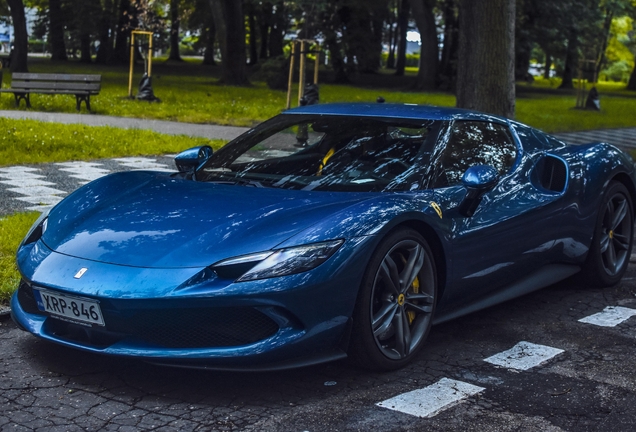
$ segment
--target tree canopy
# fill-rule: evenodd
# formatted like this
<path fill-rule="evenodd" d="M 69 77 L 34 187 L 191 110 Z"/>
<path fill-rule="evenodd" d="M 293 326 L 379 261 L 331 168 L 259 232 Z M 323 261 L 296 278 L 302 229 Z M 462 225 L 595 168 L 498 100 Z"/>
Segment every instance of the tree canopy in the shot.
<path fill-rule="evenodd" d="M 130 30 L 137 28 L 155 31 L 154 47 L 168 53 L 170 59 L 177 61 L 185 54 L 203 54 L 205 65 L 220 64 L 223 81 L 228 84 L 247 85 L 250 71 L 269 62 L 279 62 L 290 53 L 290 42 L 297 38 L 315 40 L 326 54 L 322 60 L 333 81 L 345 82 L 356 76 L 376 73 L 382 68 L 393 69 L 396 75 L 403 76 L 407 67 L 418 68 L 415 89 L 457 90 L 474 87 L 484 76 L 458 76 L 458 67 L 467 56 L 459 57 L 461 32 L 478 20 L 473 9 L 488 10 L 502 0 L 472 0 L 471 4 L 458 0 L 8 0 L 0 2 L 0 14 L 14 23 L 16 68 L 26 69 L 27 38 L 44 39 L 53 61 L 64 61 L 76 57 L 85 62 L 114 63 L 128 61 Z M 517 80 L 526 80 L 539 71 L 547 78 L 556 74 L 562 78 L 562 88 L 571 87 L 581 72 L 588 80 L 603 79 L 629 82 L 628 88 L 636 90 L 635 58 L 636 54 L 636 37 L 633 23 L 636 18 L 636 0 L 505 0 L 516 10 L 512 22 L 514 30 L 514 75 Z M 25 7 L 36 9 L 38 18 L 30 36 L 20 22 Z M 466 41 L 469 56 L 475 51 L 492 54 L 488 46 L 482 48 L 479 34 Z M 416 50 L 408 40 L 415 31 L 420 34 L 420 43 Z M 499 56 L 508 69 L 508 54 L 497 51 Z"/>

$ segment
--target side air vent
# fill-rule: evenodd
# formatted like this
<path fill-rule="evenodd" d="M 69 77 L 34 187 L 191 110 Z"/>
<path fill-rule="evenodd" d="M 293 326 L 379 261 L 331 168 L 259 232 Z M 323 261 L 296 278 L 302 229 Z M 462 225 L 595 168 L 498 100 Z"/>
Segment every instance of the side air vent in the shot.
<path fill-rule="evenodd" d="M 567 182 L 567 168 L 565 163 L 559 158 L 551 156 L 543 156 L 535 166 L 532 175 L 532 180 L 535 185 L 549 191 L 558 192 L 564 192 Z"/>

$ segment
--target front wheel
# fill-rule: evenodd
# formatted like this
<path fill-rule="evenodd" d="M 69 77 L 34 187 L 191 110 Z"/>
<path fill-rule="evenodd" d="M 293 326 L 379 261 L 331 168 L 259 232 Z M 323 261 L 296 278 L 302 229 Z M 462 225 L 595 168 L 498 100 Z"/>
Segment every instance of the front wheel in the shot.
<path fill-rule="evenodd" d="M 434 257 L 425 239 L 417 232 L 411 229 L 405 228 L 393 232 L 382 241 L 372 256 L 363 279 L 353 317 L 353 328 L 352 341 L 349 353 L 359 365 L 372 370 L 393 370 L 405 366 L 421 348 L 429 332 L 436 303 L 437 289 L 437 278 Z"/>
<path fill-rule="evenodd" d="M 634 219 L 633 210 L 630 194 L 624 185 L 618 182 L 614 182 L 609 185 L 605 194 L 600 208 L 594 233 L 588 256 L 582 275 L 589 285 L 606 287 L 614 285 L 620 281 L 628 266 L 632 248 Z"/>

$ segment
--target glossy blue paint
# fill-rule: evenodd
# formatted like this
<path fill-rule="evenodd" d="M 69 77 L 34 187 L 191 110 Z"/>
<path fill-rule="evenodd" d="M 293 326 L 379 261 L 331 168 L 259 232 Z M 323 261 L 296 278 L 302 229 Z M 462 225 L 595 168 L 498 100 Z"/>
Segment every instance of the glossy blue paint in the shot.
<path fill-rule="evenodd" d="M 12 298 L 12 317 L 21 327 L 42 338 L 84 350 L 108 354 L 138 357 L 159 363 L 223 369 L 272 369 L 303 365 L 345 357 L 348 329 L 361 281 L 375 248 L 392 230 L 405 225 L 418 229 L 436 252 L 439 296 L 435 321 L 440 322 L 540 288 L 572 274 L 585 262 L 604 189 L 612 179 L 621 180 L 636 197 L 634 166 L 631 158 L 612 146 L 602 143 L 570 147 L 532 128 L 498 117 L 450 108 L 381 104 L 332 104 L 301 107 L 281 114 L 284 118 L 313 115 L 432 120 L 442 122 L 442 132 L 455 120 L 488 121 L 510 126 L 518 151 L 510 170 L 501 175 L 492 167 L 474 166 L 466 171 L 463 184 L 430 185 L 396 192 L 342 192 L 262 188 L 240 183 L 195 181 L 183 175 L 138 171 L 114 174 L 98 179 L 74 192 L 49 212 L 46 233 L 19 248 L 16 261 L 25 282 L 24 292 L 38 287 L 98 301 L 109 321 L 172 307 L 187 312 L 200 308 L 215 310 L 253 309 L 275 324 L 278 330 L 258 341 L 228 346 L 169 347 L 145 342 L 131 332 L 100 344 L 58 335 L 53 318 L 33 310 L 16 295 Z M 238 256 L 339 239 L 345 242 L 328 260 L 311 270 L 282 277 L 242 282 L 214 271 L 214 263 Z M 565 178 L 561 189 L 540 183 L 541 158 L 550 157 L 561 162 Z M 434 147 L 425 150 L 426 176 L 438 165 L 449 134 L 440 132 Z M 481 201 L 470 218 L 461 214 L 460 207 L 471 188 L 480 190 Z M 199 161 L 199 148 L 181 154 L 185 169 L 205 169 Z M 231 146 L 268 131 L 266 124 L 239 137 Z M 80 268 L 88 269 L 80 279 L 73 278 Z M 101 328 L 85 331 L 98 337 Z M 213 157 L 229 153 L 224 148 Z"/>
<path fill-rule="evenodd" d="M 469 168 L 465 173 L 462 179 L 463 186 L 469 189 L 478 189 L 480 190 L 487 189 L 495 185 L 499 177 L 499 175 L 496 169 L 490 166 L 481 165 L 477 165 Z"/>
<path fill-rule="evenodd" d="M 184 151 L 175 156 L 174 160 L 178 170 L 181 172 L 193 172 L 200 166 L 206 162 L 213 154 L 213 149 L 209 146 L 192 147 Z"/>

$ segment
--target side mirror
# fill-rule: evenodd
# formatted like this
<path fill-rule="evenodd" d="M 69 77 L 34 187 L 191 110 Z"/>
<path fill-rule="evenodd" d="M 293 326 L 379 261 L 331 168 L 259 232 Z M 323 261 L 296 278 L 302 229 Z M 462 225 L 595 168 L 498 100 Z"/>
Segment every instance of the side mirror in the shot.
<path fill-rule="evenodd" d="M 178 154 L 174 159 L 179 172 L 188 173 L 194 173 L 197 168 L 209 160 L 213 153 L 213 149 L 209 146 L 202 146 L 200 147 L 194 147 L 186 150 Z"/>
<path fill-rule="evenodd" d="M 460 214 L 466 217 L 471 217 L 474 213 L 481 201 L 484 194 L 493 188 L 497 183 L 499 179 L 499 173 L 494 167 L 486 165 L 476 165 L 467 169 L 462 178 L 462 182 L 467 191 L 466 195 L 458 208 Z"/>

